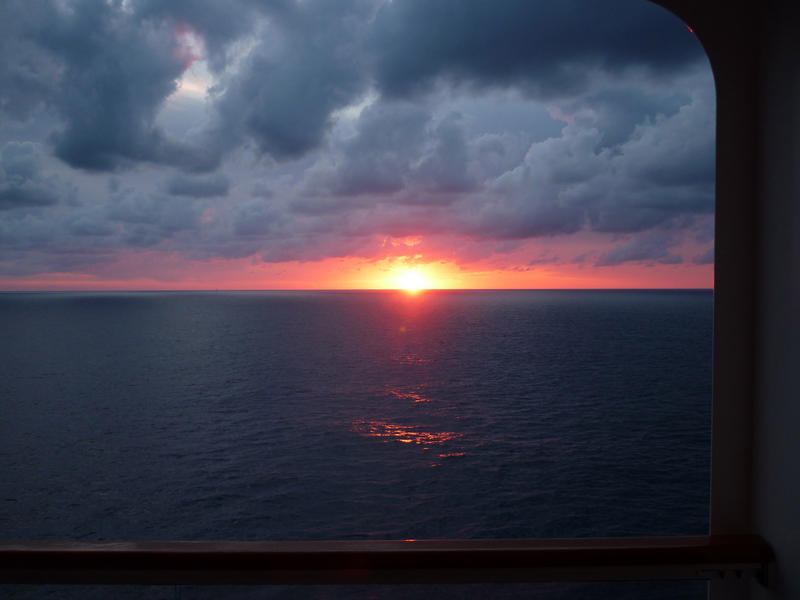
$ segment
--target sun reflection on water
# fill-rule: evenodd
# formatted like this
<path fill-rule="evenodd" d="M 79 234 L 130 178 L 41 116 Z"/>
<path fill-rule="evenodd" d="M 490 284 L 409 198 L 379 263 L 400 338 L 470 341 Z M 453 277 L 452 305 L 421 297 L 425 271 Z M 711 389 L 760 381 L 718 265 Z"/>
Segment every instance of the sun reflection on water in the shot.
<path fill-rule="evenodd" d="M 431 362 L 431 359 L 423 358 L 415 354 L 405 354 L 400 356 L 392 358 L 395 361 L 405 365 L 425 364 Z"/>
<path fill-rule="evenodd" d="M 420 394 L 412 392 L 402 392 L 398 390 L 390 389 L 387 393 L 392 396 L 400 400 L 410 400 L 416 403 L 426 403 L 431 402 L 431 399 L 424 396 Z"/>
<path fill-rule="evenodd" d="M 431 446 L 440 445 L 453 440 L 461 438 L 464 434 L 447 431 L 424 431 L 417 426 L 400 424 L 382 421 L 361 421 L 353 424 L 352 431 L 358 433 L 363 436 L 381 439 L 386 442 L 394 441 L 406 444 L 419 445 L 428 450 Z"/>

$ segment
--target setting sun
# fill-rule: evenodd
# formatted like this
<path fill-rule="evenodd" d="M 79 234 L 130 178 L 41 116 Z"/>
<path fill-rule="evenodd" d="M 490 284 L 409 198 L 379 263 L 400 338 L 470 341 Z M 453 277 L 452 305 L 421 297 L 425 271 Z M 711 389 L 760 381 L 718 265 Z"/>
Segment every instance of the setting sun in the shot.
<path fill-rule="evenodd" d="M 418 270 L 409 269 L 399 274 L 394 280 L 397 288 L 409 291 L 417 291 L 431 287 L 427 277 Z"/>

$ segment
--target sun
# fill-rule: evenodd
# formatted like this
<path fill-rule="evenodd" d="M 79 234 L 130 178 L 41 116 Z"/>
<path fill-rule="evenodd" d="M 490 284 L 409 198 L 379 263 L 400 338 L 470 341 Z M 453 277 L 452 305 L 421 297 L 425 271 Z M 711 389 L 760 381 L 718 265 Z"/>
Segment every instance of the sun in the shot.
<path fill-rule="evenodd" d="M 400 289 L 411 292 L 416 292 L 430 287 L 430 283 L 424 274 L 415 269 L 408 269 L 396 275 L 394 282 L 397 288 Z"/>

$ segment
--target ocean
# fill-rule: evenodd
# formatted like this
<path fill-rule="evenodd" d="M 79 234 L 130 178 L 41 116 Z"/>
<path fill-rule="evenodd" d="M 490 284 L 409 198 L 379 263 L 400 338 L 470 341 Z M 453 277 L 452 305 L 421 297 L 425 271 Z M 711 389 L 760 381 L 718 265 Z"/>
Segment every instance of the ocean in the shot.
<path fill-rule="evenodd" d="M 3 539 L 154 540 L 262 540 L 553 537 L 707 534 L 710 448 L 712 293 L 706 291 L 317 291 L 268 292 L 0 293 L 0 449 L 4 473 L 0 481 L 0 535 Z M 705 598 L 705 584 L 576 584 L 258 588 L 2 586 L 0 594 L 22 598 L 295 598 L 477 598 Z"/>

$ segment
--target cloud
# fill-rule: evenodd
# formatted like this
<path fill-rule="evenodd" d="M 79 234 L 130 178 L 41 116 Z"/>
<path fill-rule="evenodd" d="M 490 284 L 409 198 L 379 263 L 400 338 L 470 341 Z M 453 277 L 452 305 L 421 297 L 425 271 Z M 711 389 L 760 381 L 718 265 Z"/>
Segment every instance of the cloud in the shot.
<path fill-rule="evenodd" d="M 114 233 L 114 228 L 107 222 L 103 219 L 97 218 L 92 218 L 91 216 L 81 214 L 74 217 L 70 222 L 68 226 L 68 231 L 75 236 L 82 237 L 95 237 L 108 236 Z"/>
<path fill-rule="evenodd" d="M 64 70 L 52 103 L 65 120 L 65 126 L 53 134 L 56 155 L 71 166 L 91 170 L 111 170 L 133 162 L 145 161 L 191 169 L 206 169 L 215 165 L 215 157 L 169 138 L 154 124 L 157 112 L 164 100 L 176 90 L 176 82 L 186 67 L 174 32 L 163 24 L 147 20 L 136 21 L 115 5 L 96 0 L 75 3 L 72 14 L 55 13 L 49 24 L 43 44 L 63 60 Z"/>
<path fill-rule="evenodd" d="M 593 3 L 567 2 L 545 5 L 514 0 L 499 8 L 479 1 L 429 3 L 412 0 L 403 3 L 291 1 L 217 3 L 206 0 L 166 3 L 149 0 L 129 5 L 93 0 L 78 0 L 70 3 L 10 2 L 2 34 L 9 51 L 0 65 L 4 109 L 18 118 L 29 115 L 31 108 L 43 103 L 61 115 L 62 125 L 52 135 L 56 154 L 70 166 L 90 170 L 114 170 L 145 162 L 175 166 L 189 172 L 216 169 L 223 155 L 249 140 L 262 152 L 278 160 L 296 159 L 319 147 L 330 129 L 334 112 L 360 98 L 371 80 L 388 96 L 442 77 L 488 85 L 549 88 L 562 97 L 590 84 L 592 69 L 615 73 L 636 67 L 655 73 L 675 70 L 702 56 L 697 43 L 675 19 L 665 19 L 661 8 L 632 0 L 621 0 L 625 6 L 612 14 Z M 156 116 L 188 66 L 201 58 L 216 75 L 213 124 L 191 143 L 169 137 L 156 124 Z M 638 98 L 631 92 L 605 98 L 601 92 L 586 101 L 619 119 L 619 114 L 655 114 L 646 97 Z M 425 165 L 436 185 L 455 190 L 469 185 L 450 151 L 448 164 L 435 160 Z M 442 150 L 459 151 L 458 127 L 440 131 Z M 612 141 L 620 139 L 632 125 L 631 118 L 615 132 L 610 126 L 604 134 Z M 187 47 L 186 36 L 196 37 L 201 48 Z"/>
<path fill-rule="evenodd" d="M 62 199 L 69 197 L 74 191 L 70 185 L 57 176 L 46 176 L 41 174 L 41 158 L 38 146 L 30 142 L 8 142 L 0 151 L 0 210 L 9 210 L 30 207 L 42 207 L 56 204 Z"/>
<path fill-rule="evenodd" d="M 528 266 L 535 266 L 543 264 L 549 264 L 554 263 L 559 261 L 559 256 L 547 256 L 543 254 L 538 257 L 533 259 L 528 262 Z"/>
<path fill-rule="evenodd" d="M 317 1 L 286 3 L 286 10 L 273 14 L 272 26 L 264 34 L 261 41 L 250 53 L 237 73 L 220 84 L 216 103 L 219 119 L 215 132 L 227 147 L 238 144 L 242 140 L 251 140 L 261 152 L 277 160 L 297 159 L 320 145 L 331 124 L 330 118 L 333 111 L 348 105 L 365 91 L 368 78 L 359 46 L 367 18 L 372 11 L 372 3 L 355 0 L 335 2 Z"/>
<path fill-rule="evenodd" d="M 153 246 L 181 231 L 194 229 L 199 225 L 202 208 L 196 201 L 154 194 L 143 194 L 131 189 L 124 189 L 111 196 L 106 215 L 108 220 L 119 224 L 122 237 L 125 245 L 136 247 Z"/>
<path fill-rule="evenodd" d="M 48 22 L 52 9 L 51 3 L 42 1 L 8 0 L 3 3 L 3 17 L 0 21 L 0 112 L 13 118 L 23 120 L 29 118 L 53 93 L 53 82 L 58 78 L 59 62 L 42 48 L 36 39 L 32 39 L 28 32 L 36 30 L 42 22 Z"/>
<path fill-rule="evenodd" d="M 653 232 L 648 234 L 635 237 L 627 243 L 617 246 L 606 253 L 596 262 L 595 266 L 613 266 L 628 262 L 643 262 L 650 263 L 657 262 L 663 264 L 679 264 L 683 262 L 682 256 L 672 253 L 669 249 L 677 244 L 674 236 L 667 232 Z"/>
<path fill-rule="evenodd" d="M 430 192 L 458 193 L 472 190 L 475 186 L 467 171 L 469 158 L 467 142 L 461 123 L 462 116 L 457 113 L 450 113 L 438 123 L 433 133 L 434 144 L 432 149 L 422 160 L 416 170 L 426 190 Z"/>
<path fill-rule="evenodd" d="M 276 230 L 277 226 L 280 222 L 280 216 L 264 202 L 259 200 L 254 200 L 240 207 L 236 212 L 233 225 L 236 236 L 262 236 Z"/>
<path fill-rule="evenodd" d="M 258 22 L 261 11 L 279 8 L 287 3 L 282 0 L 261 2 L 229 0 L 222 2 L 214 0 L 183 0 L 179 2 L 164 2 L 160 0 L 138 0 L 133 6 L 137 19 L 145 20 L 168 21 L 173 28 L 184 33 L 196 33 L 203 41 L 204 57 L 212 71 L 217 72 L 223 71 L 231 59 L 232 48 L 238 39 L 252 34 Z"/>
<path fill-rule="evenodd" d="M 378 101 L 363 109 L 354 124 L 355 133 L 343 139 L 334 137 L 325 159 L 317 162 L 307 173 L 308 180 L 307 193 L 314 196 L 329 195 L 348 198 L 370 196 L 374 199 L 405 191 L 405 196 L 394 198 L 396 202 L 417 204 L 450 202 L 439 195 L 468 192 L 475 187 L 476 182 L 469 170 L 470 150 L 459 114 L 450 112 L 440 116 L 434 115 L 426 108 L 409 103 L 382 102 Z M 306 201 L 302 205 L 308 210 L 310 204 Z"/>
<path fill-rule="evenodd" d="M 653 178 L 651 167 L 687 160 L 675 152 L 706 162 L 713 138 L 713 106 L 709 106 L 708 95 L 714 91 L 710 74 L 698 78 L 693 71 L 674 85 L 685 90 L 680 108 L 659 112 L 655 119 L 644 113 L 625 140 L 613 147 L 607 146 L 601 125 L 589 118 L 576 119 L 562 111 L 572 121 L 557 135 L 523 146 L 520 141 L 537 137 L 531 132 L 469 135 L 470 114 L 454 114 L 437 97 L 424 104 L 378 98 L 332 132 L 326 149 L 274 184 L 270 197 L 242 205 L 237 211 L 232 234 L 252 240 L 271 261 L 278 257 L 302 260 L 343 255 L 344 250 L 359 251 L 367 259 L 389 252 L 379 242 L 386 237 L 414 236 L 447 238 L 451 247 L 420 245 L 421 252 L 444 253 L 457 263 L 511 250 L 501 243 L 593 232 L 616 235 L 649 232 L 656 228 L 677 233 L 693 226 L 713 211 L 713 166 L 701 177 L 676 178 L 674 182 Z M 445 171 L 430 169 L 434 157 L 454 158 L 462 188 L 435 184 Z M 601 263 L 632 261 L 642 241 L 629 248 L 612 252 Z M 651 251 L 642 255 L 666 263 L 682 260 L 678 253 Z M 454 149 L 436 154 L 445 141 L 454 141 Z"/>
<path fill-rule="evenodd" d="M 426 130 L 432 115 L 425 108 L 408 103 L 386 103 L 378 102 L 364 109 L 355 123 L 355 134 L 334 144 L 332 158 L 320 162 L 308 172 L 310 192 L 318 195 L 327 193 L 338 196 L 358 196 L 366 194 L 380 195 L 394 193 L 404 188 L 411 173 L 413 163 L 418 161 L 426 141 Z"/>
<path fill-rule="evenodd" d="M 28 180 L 17 183 L 7 183 L 4 181 L 0 181 L 0 210 L 6 210 L 28 206 L 44 206 L 56 203 L 58 200 L 57 192 L 50 186 L 39 183 L 32 182 Z"/>
<path fill-rule="evenodd" d="M 166 186 L 166 190 L 169 194 L 177 196 L 189 196 L 197 198 L 219 196 L 225 196 L 228 192 L 230 184 L 228 178 L 223 174 L 216 174 L 203 177 L 201 176 L 189 177 L 182 175 L 177 175 L 168 180 Z"/>
<path fill-rule="evenodd" d="M 654 119 L 646 118 L 634 127 L 629 138 L 612 148 L 607 147 L 601 125 L 590 119 L 576 120 L 563 129 L 561 136 L 532 144 L 521 163 L 485 185 L 492 195 L 475 198 L 473 232 L 485 236 L 526 237 L 572 233 L 582 229 L 611 233 L 633 233 L 678 222 L 675 220 L 689 217 L 713 213 L 714 193 L 714 132 L 713 81 L 707 76 L 700 80 L 690 79 L 692 92 L 686 103 L 670 116 L 661 114 Z"/>
<path fill-rule="evenodd" d="M 13 2 L 4 9 L 4 22 L 13 23 L 17 32 L 11 37 L 12 52 L 3 54 L 0 81 L 9 86 L 0 105 L 13 116 L 20 118 L 30 115 L 32 108 L 21 107 L 44 105 L 59 115 L 62 121 L 51 138 L 57 156 L 70 166 L 91 171 L 106 171 L 128 166 L 137 162 L 148 162 L 178 166 L 190 170 L 205 170 L 214 167 L 219 158 L 200 147 L 191 147 L 167 136 L 155 124 L 156 115 L 165 99 L 176 90 L 176 82 L 186 67 L 175 32 L 164 23 L 146 19 L 135 19 L 122 4 L 93 0 L 81 0 L 72 3 L 32 2 Z"/>
<path fill-rule="evenodd" d="M 714 264 L 714 248 L 712 245 L 708 250 L 698 255 L 693 258 L 693 263 L 700 265 L 710 264 Z"/>
<path fill-rule="evenodd" d="M 617 0 L 610 11 L 608 3 L 565 0 L 549 3 L 536 3 L 525 0 L 510 0 L 498 5 L 480 0 L 409 0 L 384 4 L 378 13 L 371 43 L 376 55 L 376 77 L 382 92 L 392 96 L 405 96 L 427 90 L 439 80 L 481 86 L 517 85 L 536 97 L 552 98 L 575 93 L 589 84 L 592 70 L 598 68 L 615 74 L 637 68 L 653 78 L 681 69 L 689 62 L 705 57 L 699 44 L 677 19 L 665 18 L 665 10 L 653 4 L 636 0 Z"/>
<path fill-rule="evenodd" d="M 85 0 L 10 2 L 0 25 L 0 109 L 4 122 L 0 160 L 0 251 L 35 270 L 66 252 L 87 264 L 115 252 L 145 248 L 198 259 L 250 256 L 264 261 L 307 260 L 356 255 L 372 260 L 409 250 L 384 241 L 413 235 L 426 261 L 437 255 L 461 264 L 505 254 L 534 238 L 544 245 L 552 238 L 627 240 L 605 254 L 580 246 L 552 249 L 534 261 L 581 254 L 606 265 L 628 262 L 675 262 L 697 253 L 677 250 L 687 230 L 704 244 L 714 237 L 708 225 L 714 198 L 714 82 L 697 41 L 676 18 L 641 0 L 618 0 L 613 11 L 591 0 L 542 3 L 509 0 L 501 5 L 468 0 L 386 2 L 382 0 L 235 0 L 224 5 L 210 0 L 116 2 Z"/>
<path fill-rule="evenodd" d="M 646 89 L 629 83 L 620 85 L 606 81 L 601 89 L 592 89 L 571 99 L 559 99 L 551 108 L 560 116 L 573 122 L 583 123 L 596 128 L 602 133 L 601 147 L 615 147 L 629 140 L 637 126 L 660 117 L 671 117 L 692 100 L 685 92 L 677 91 L 673 88 L 662 89 L 658 88 Z"/>

